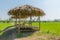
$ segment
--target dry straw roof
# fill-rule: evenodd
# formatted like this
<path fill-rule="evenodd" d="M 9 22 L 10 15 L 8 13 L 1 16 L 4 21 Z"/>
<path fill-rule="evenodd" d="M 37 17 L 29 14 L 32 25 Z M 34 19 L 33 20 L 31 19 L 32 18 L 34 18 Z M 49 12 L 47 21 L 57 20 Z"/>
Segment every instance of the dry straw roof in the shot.
<path fill-rule="evenodd" d="M 22 18 L 26 18 L 30 16 L 44 16 L 45 14 L 43 10 L 29 5 L 24 5 L 22 6 L 16 7 L 10 10 L 9 11 L 8 13 L 10 16 L 11 14 L 13 18 L 20 18 L 18 17 Z"/>

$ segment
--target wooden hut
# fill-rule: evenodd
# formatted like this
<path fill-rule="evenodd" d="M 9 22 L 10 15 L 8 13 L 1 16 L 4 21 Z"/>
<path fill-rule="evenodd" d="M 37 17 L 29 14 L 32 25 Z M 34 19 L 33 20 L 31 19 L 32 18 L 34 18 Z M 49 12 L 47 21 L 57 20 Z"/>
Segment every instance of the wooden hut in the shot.
<path fill-rule="evenodd" d="M 30 17 L 30 28 L 32 25 L 32 21 L 31 23 L 32 17 L 34 17 L 35 16 L 39 18 L 39 21 L 40 21 L 40 16 L 44 16 L 45 14 L 43 10 L 29 5 L 25 5 L 17 7 L 16 7 L 10 10 L 9 10 L 8 14 L 12 16 L 10 17 L 17 19 L 15 20 L 19 19 L 19 25 L 20 23 L 20 19 L 22 19 Z M 18 30 L 20 30 L 21 24 L 18 28 Z M 39 28 L 40 28 L 40 22 L 37 22 L 39 23 Z M 20 32 L 21 31 L 19 31 L 19 32 Z M 39 30 L 40 30 L 40 29 L 39 29 Z"/>

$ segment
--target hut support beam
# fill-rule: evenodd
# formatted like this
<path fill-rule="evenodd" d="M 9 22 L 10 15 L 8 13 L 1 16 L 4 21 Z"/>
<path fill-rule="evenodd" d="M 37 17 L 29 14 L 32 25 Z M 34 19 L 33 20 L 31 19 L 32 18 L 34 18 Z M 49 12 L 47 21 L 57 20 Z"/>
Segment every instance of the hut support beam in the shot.
<path fill-rule="evenodd" d="M 18 29 L 18 33 L 20 33 L 20 25 L 21 27 L 20 22 L 20 17 L 19 20 L 19 24 Z"/>
<path fill-rule="evenodd" d="M 32 17 L 30 15 L 30 27 L 32 27 Z"/>
<path fill-rule="evenodd" d="M 40 16 L 38 16 L 39 22 L 38 20 L 39 24 L 39 31 L 40 29 Z"/>
<path fill-rule="evenodd" d="M 15 25 L 17 28 L 17 17 L 15 21 Z"/>
<path fill-rule="evenodd" d="M 20 33 L 20 26 L 21 28 L 20 20 L 20 14 L 19 17 L 19 24 L 18 29 L 18 33 Z"/>

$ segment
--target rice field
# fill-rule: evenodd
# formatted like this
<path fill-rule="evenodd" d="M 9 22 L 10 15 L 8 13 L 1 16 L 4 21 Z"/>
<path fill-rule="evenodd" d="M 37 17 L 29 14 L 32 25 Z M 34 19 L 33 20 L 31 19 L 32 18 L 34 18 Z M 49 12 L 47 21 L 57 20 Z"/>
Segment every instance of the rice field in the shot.
<path fill-rule="evenodd" d="M 60 22 L 41 22 L 40 27 L 40 31 L 43 33 L 47 33 L 55 35 L 60 35 Z M 11 26 L 13 24 L 11 23 L 0 23 L 0 31 L 4 30 L 5 28 Z M 32 25 L 34 26 L 38 26 L 38 22 L 33 22 Z"/>
<path fill-rule="evenodd" d="M 60 22 L 41 22 L 40 27 L 41 25 L 40 30 L 42 33 L 48 33 L 54 35 L 60 35 Z M 32 26 L 38 26 L 38 23 L 36 22 L 32 24 L 34 25 Z"/>
<path fill-rule="evenodd" d="M 12 25 L 11 23 L 2 23 L 1 21 L 0 26 L 0 31 L 1 31 L 8 27 Z"/>

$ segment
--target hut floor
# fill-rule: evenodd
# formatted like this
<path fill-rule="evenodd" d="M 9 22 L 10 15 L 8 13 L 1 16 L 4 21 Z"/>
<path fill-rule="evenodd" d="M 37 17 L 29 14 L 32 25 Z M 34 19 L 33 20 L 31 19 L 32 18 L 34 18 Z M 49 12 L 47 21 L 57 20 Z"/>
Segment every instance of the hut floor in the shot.
<path fill-rule="evenodd" d="M 30 32 L 39 31 L 39 27 L 27 27 L 23 26 L 25 27 L 20 27 L 20 31 L 23 32 Z"/>

